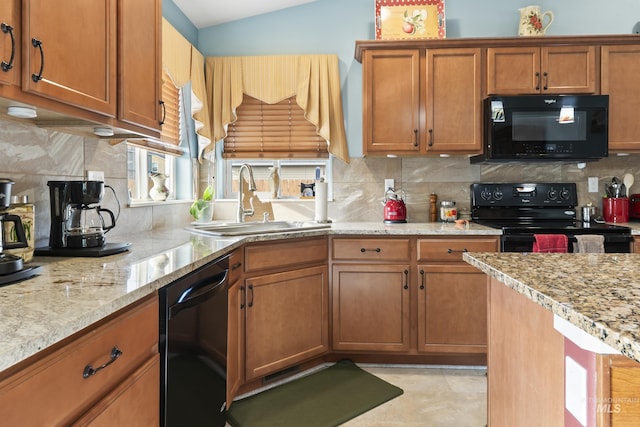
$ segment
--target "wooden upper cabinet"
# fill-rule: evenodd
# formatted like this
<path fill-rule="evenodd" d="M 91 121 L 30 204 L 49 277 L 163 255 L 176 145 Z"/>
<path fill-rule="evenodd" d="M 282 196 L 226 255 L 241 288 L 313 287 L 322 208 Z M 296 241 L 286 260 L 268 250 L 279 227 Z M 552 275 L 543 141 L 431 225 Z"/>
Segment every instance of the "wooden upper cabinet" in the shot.
<path fill-rule="evenodd" d="M 2 92 L 2 85 L 20 85 L 20 62 L 21 58 L 20 53 L 20 30 L 21 26 L 20 17 L 20 4 L 18 0 L 5 0 L 0 3 L 0 22 L 2 25 L 0 32 L 0 61 L 2 65 L 0 69 L 0 95 Z"/>
<path fill-rule="evenodd" d="M 160 108 L 161 70 L 161 3 L 157 0 L 119 0 L 119 42 L 118 63 L 119 93 L 118 118 L 123 121 L 155 130 L 160 130 L 161 113 Z"/>
<path fill-rule="evenodd" d="M 441 153 L 459 152 L 470 153 L 480 153 L 482 149 L 482 88 L 481 84 L 482 68 L 482 50 L 478 48 L 453 48 L 449 49 L 428 49 L 426 55 L 426 152 Z"/>
<path fill-rule="evenodd" d="M 116 24 L 117 12 L 116 0 L 23 0 L 23 27 L 22 38 L 23 58 L 22 89 L 27 92 L 50 98 L 64 103 L 114 117 L 116 116 L 116 70 L 117 36 Z M 136 19 L 145 19 L 146 13 L 140 15 Z M 34 45 L 34 40 L 40 41 L 39 45 Z"/>
<path fill-rule="evenodd" d="M 613 45 L 611 46 L 602 46 L 601 65 L 601 93 L 609 96 L 609 149 L 613 151 L 640 151 L 640 122 L 636 114 L 640 109 L 640 80 L 637 75 L 640 68 L 640 45 Z"/>
<path fill-rule="evenodd" d="M 416 49 L 404 50 L 372 50 L 364 52 L 363 65 L 363 150 L 365 155 L 370 154 L 418 153 L 420 149 L 420 139 L 424 139 L 420 132 L 420 52 Z"/>
<path fill-rule="evenodd" d="M 596 46 L 587 45 L 577 45 L 575 46 L 558 46 L 538 47 L 534 46 L 516 47 L 499 47 L 487 49 L 487 94 L 492 95 L 510 95 L 547 93 L 558 94 L 587 93 L 596 93 L 597 87 Z"/>

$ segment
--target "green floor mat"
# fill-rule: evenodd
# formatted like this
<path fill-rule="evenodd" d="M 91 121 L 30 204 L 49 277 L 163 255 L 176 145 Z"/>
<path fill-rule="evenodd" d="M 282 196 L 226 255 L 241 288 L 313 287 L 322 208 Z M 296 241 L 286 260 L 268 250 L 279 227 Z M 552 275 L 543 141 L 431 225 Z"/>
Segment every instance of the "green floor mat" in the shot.
<path fill-rule="evenodd" d="M 351 361 L 345 360 L 320 371 L 258 394 L 233 402 L 229 414 L 229 424 L 235 427 L 324 427 L 336 426 L 402 394 L 403 390 L 382 380 L 358 367 Z"/>

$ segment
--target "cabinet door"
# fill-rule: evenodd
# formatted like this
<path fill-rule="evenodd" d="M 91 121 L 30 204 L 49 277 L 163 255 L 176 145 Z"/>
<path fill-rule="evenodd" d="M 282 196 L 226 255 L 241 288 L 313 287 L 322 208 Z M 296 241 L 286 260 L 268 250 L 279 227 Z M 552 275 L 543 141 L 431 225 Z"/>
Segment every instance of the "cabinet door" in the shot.
<path fill-rule="evenodd" d="M 637 111 L 640 111 L 640 79 L 636 78 L 640 68 L 640 45 L 632 45 L 630 46 L 603 46 L 601 60 L 601 93 L 609 96 L 609 149 L 613 151 L 640 150 L 640 122 L 637 118 Z"/>
<path fill-rule="evenodd" d="M 416 153 L 420 151 L 420 140 L 424 138 L 420 133 L 420 104 L 419 69 L 420 55 L 418 49 L 408 49 L 404 50 L 372 50 L 364 52 L 363 65 L 363 122 L 364 154 L 375 154 Z"/>
<path fill-rule="evenodd" d="M 243 358 L 244 353 L 243 338 L 245 306 L 245 285 L 240 280 L 230 285 L 229 289 L 228 304 L 227 367 L 227 409 L 231 406 L 233 400 L 244 378 L 243 371 L 244 367 Z"/>
<path fill-rule="evenodd" d="M 116 0 L 23 0 L 23 60 L 22 83 L 23 90 L 56 100 L 68 104 L 115 117 L 116 113 Z M 41 49 L 31 43 L 34 38 L 41 42 Z M 42 70 L 41 79 L 33 77 L 39 75 Z"/>
<path fill-rule="evenodd" d="M 20 85 L 20 77 L 19 73 L 20 69 L 20 32 L 21 26 L 19 9 L 20 5 L 18 0 L 5 0 L 0 3 L 0 23 L 5 26 L 0 33 L 0 60 L 2 63 L 0 70 L 0 86 L 5 85 Z M 11 60 L 13 54 L 13 62 Z"/>
<path fill-rule="evenodd" d="M 480 153 L 482 149 L 482 123 L 481 119 L 482 103 L 481 77 L 482 73 L 481 49 L 427 49 L 427 73 L 426 77 L 427 117 L 427 152 L 449 153 L 453 152 Z"/>
<path fill-rule="evenodd" d="M 245 279 L 246 291 L 245 348 L 245 377 L 247 381 L 273 373 L 324 353 L 328 350 L 328 286 L 326 265 Z"/>
<path fill-rule="evenodd" d="M 536 47 L 504 47 L 500 48 L 487 48 L 487 93 L 490 95 L 506 95 L 529 94 L 536 94 L 540 92 L 540 48 Z"/>
<path fill-rule="evenodd" d="M 332 299 L 332 324 L 333 332 L 332 347 L 336 350 L 359 350 L 399 352 L 409 351 L 410 345 L 410 269 L 409 265 L 361 265 L 333 264 Z"/>
<path fill-rule="evenodd" d="M 92 407 L 88 412 L 75 422 L 71 426 L 109 427 L 114 426 L 157 426 L 160 422 L 159 388 L 160 384 L 160 371 L 159 354 L 148 361 L 132 374 L 115 389 Z"/>
<path fill-rule="evenodd" d="M 546 47 L 541 49 L 541 69 L 542 73 L 541 86 L 541 93 L 547 93 L 563 94 L 570 93 L 596 93 L 596 47 L 592 46 L 558 46 L 556 47 Z"/>
<path fill-rule="evenodd" d="M 558 94 L 563 93 L 596 93 L 596 48 L 592 46 L 559 46 L 555 47 L 525 47 L 491 48 L 487 49 L 487 94 L 508 95 L 550 93 Z"/>
<path fill-rule="evenodd" d="M 119 95 L 118 118 L 123 121 L 160 131 L 160 97 L 161 79 L 160 75 L 161 65 L 161 2 L 157 0 L 119 0 L 119 44 L 118 61 Z"/>
<path fill-rule="evenodd" d="M 487 335 L 487 276 L 471 266 L 432 265 L 434 266 L 419 266 L 418 307 L 418 351 L 429 352 L 468 353 L 486 353 Z"/>

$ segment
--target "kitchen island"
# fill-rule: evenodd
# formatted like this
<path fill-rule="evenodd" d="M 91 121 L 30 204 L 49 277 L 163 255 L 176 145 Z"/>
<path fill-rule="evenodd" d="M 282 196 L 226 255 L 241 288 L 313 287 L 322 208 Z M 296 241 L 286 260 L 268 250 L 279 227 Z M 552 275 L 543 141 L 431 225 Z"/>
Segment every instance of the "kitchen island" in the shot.
<path fill-rule="evenodd" d="M 607 425 L 617 416 L 636 420 L 640 397 L 639 365 L 640 357 L 640 279 L 636 274 L 640 260 L 640 254 L 595 254 L 465 253 L 463 259 L 488 275 L 491 281 L 489 293 L 489 348 L 488 353 L 489 425 Z M 616 381 L 621 372 L 629 394 L 618 394 Z M 584 420 L 583 424 L 575 424 L 576 419 Z M 588 361 L 582 366 L 574 361 Z M 609 356 L 618 353 L 625 356 Z"/>

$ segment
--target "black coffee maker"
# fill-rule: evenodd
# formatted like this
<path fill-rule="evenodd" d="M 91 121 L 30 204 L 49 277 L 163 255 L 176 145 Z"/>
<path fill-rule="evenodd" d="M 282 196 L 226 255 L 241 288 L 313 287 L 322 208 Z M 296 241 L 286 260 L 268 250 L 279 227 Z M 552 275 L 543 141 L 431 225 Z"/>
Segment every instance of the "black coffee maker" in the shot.
<path fill-rule="evenodd" d="M 35 253 L 41 255 L 80 256 L 101 256 L 121 252 L 128 249 L 129 243 L 106 243 L 105 234 L 116 226 L 116 216 L 108 209 L 102 208 L 100 204 L 103 198 L 105 185 L 103 181 L 49 181 L 51 217 L 49 248 L 36 248 Z M 109 222 L 104 222 L 107 217 Z"/>

